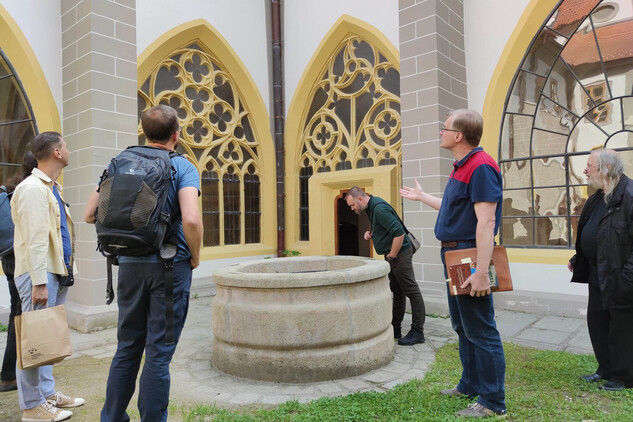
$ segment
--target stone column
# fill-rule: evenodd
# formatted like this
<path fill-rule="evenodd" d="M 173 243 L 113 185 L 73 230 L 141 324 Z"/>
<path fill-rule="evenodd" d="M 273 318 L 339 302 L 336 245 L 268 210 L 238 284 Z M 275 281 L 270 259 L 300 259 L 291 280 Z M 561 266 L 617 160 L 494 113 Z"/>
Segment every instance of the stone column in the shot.
<path fill-rule="evenodd" d="M 441 196 L 452 168 L 453 157 L 439 146 L 439 131 L 449 110 L 467 108 L 466 76 L 464 43 L 463 0 L 399 0 L 402 132 L 402 163 L 403 185 L 414 186 L 414 180 L 418 179 L 426 192 Z M 404 200 L 405 220 L 409 229 L 420 239 L 422 246 L 414 257 L 415 274 L 421 286 L 427 307 L 427 312 L 447 313 L 445 282 L 440 256 L 440 246 L 434 235 L 434 228 L 437 212 L 429 207 L 416 202 Z"/>
<path fill-rule="evenodd" d="M 116 305 L 105 306 L 106 268 L 105 260 L 96 249 L 96 236 L 94 226 L 82 222 L 84 207 L 106 164 L 119 152 L 127 146 L 137 143 L 137 105 L 136 10 L 135 0 L 61 0 L 63 80 L 63 135 L 70 151 L 70 162 L 63 174 L 64 198 L 70 205 L 76 231 L 76 265 L 78 269 L 75 284 L 70 290 L 67 303 L 68 320 L 71 327 L 83 332 L 96 330 L 116 325 Z"/>

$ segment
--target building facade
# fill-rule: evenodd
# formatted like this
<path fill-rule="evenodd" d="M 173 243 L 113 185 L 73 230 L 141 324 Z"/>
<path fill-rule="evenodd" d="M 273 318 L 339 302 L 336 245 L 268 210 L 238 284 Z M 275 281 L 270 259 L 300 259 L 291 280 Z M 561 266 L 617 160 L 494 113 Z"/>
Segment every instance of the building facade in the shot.
<path fill-rule="evenodd" d="M 199 203 L 205 227 L 201 265 L 194 273 L 193 293 L 211 294 L 214 270 L 238 261 L 277 255 L 278 250 L 297 251 L 305 255 L 376 255 L 362 236 L 369 223 L 351 212 L 342 198 L 354 184 L 391 202 L 402 213 L 408 227 L 423 243 L 414 260 L 415 271 L 430 312 L 445 312 L 445 283 L 433 228 L 436 212 L 418 203 L 402 203 L 397 190 L 417 178 L 428 192 L 441 195 L 454 159 L 439 147 L 439 131 L 449 110 L 468 107 L 481 111 L 486 124 L 482 144 L 499 162 L 504 176 L 504 207 L 499 242 L 508 247 L 516 291 L 495 296 L 498 307 L 581 317 L 587 304 L 585 288 L 571 285 L 565 264 L 571 256 L 577 218 L 588 194 L 582 170 L 590 150 L 603 145 L 621 150 L 630 176 L 633 165 L 632 35 L 633 9 L 629 1 L 569 0 L 471 0 L 335 0 L 281 2 L 282 90 L 273 89 L 273 2 L 262 0 L 207 1 L 193 0 L 0 0 L 0 132 L 2 181 L 16 172 L 29 140 L 39 131 L 61 131 L 72 155 L 63 176 L 64 193 L 76 221 L 81 221 L 83 207 L 108 161 L 127 146 L 144 142 L 138 115 L 155 104 L 169 104 L 177 110 L 183 128 L 179 149 L 199 170 L 202 194 Z M 94 226 L 78 223 L 77 282 L 71 290 L 67 305 L 70 324 L 83 332 L 112 326 L 117 307 L 104 305 L 105 261 L 96 250 Z M 277 150 L 274 137 L 283 128 L 283 151 Z M 286 104 L 283 116 L 275 116 L 274 102 Z M 0 306 L 8 304 L 8 293 L 0 288 Z"/>

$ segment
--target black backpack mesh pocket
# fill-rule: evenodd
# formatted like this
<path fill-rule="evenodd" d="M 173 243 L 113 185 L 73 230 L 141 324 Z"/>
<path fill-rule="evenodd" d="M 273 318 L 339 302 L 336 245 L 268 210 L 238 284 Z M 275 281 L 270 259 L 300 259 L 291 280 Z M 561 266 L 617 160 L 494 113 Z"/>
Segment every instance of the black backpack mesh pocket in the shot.
<path fill-rule="evenodd" d="M 153 212 L 155 210 L 157 203 L 157 196 L 145 182 L 142 182 L 140 192 L 136 195 L 136 200 L 131 211 L 130 217 L 132 226 L 136 229 L 148 225 Z"/>
<path fill-rule="evenodd" d="M 99 195 L 99 202 L 97 218 L 100 223 L 103 224 L 108 214 L 108 208 L 110 199 L 112 183 L 112 177 L 103 181 L 100 186 Z"/>

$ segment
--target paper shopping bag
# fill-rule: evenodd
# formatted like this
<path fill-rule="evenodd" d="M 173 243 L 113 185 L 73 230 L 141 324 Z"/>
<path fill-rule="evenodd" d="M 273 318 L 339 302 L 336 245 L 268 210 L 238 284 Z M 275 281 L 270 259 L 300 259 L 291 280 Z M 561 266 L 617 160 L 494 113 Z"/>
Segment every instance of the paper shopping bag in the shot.
<path fill-rule="evenodd" d="M 66 357 L 71 355 L 71 343 L 64 304 L 50 308 L 26 312 L 20 316 L 16 316 L 14 320 L 16 332 L 16 346 L 18 367 L 23 370 L 60 362 Z"/>

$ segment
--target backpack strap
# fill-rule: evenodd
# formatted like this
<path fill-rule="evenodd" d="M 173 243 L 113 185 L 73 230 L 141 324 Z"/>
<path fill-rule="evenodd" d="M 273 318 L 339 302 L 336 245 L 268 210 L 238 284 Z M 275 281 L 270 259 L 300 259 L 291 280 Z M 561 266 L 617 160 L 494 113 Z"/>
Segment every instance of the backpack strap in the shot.
<path fill-rule="evenodd" d="M 174 260 L 173 259 L 164 262 L 165 270 L 165 345 L 174 345 L 174 314 L 173 275 Z"/>
<path fill-rule="evenodd" d="M 160 249 L 160 256 L 163 261 L 165 269 L 165 341 L 166 345 L 174 345 L 174 312 L 173 307 L 174 303 L 173 286 L 173 278 L 174 258 L 176 257 L 178 249 L 177 245 L 172 243 L 164 243 Z"/>
<path fill-rule="evenodd" d="M 115 261 L 116 257 L 113 255 L 109 255 L 107 258 L 107 274 L 106 297 L 106 304 L 109 305 L 113 302 L 115 296 L 113 287 L 112 278 L 112 266 L 115 265 Z"/>

